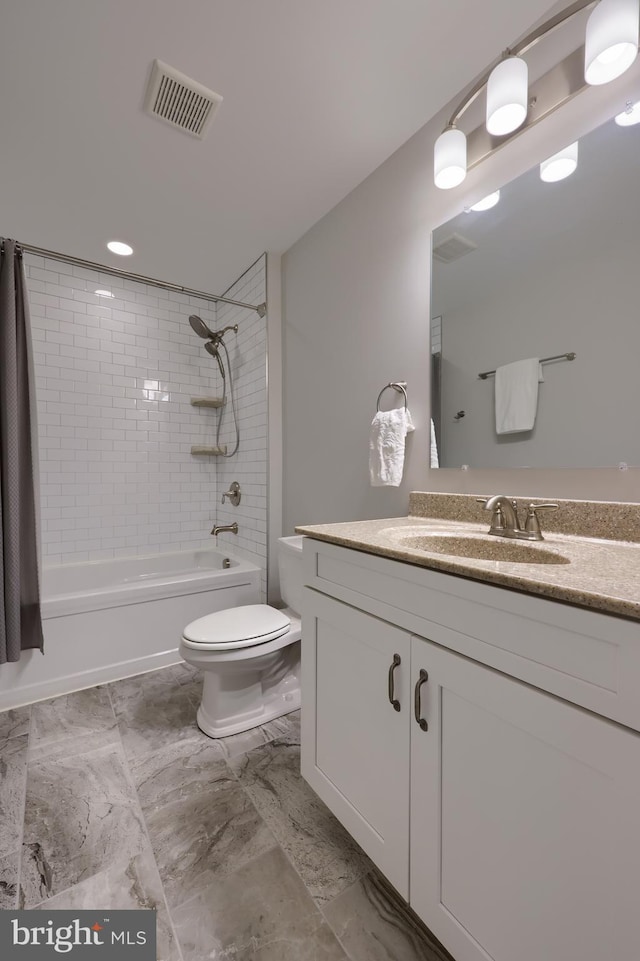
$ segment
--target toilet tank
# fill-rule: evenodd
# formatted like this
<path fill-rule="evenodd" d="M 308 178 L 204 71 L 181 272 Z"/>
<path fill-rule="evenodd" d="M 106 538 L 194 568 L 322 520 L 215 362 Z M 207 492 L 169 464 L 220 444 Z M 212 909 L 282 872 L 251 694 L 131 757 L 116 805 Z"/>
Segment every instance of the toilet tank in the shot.
<path fill-rule="evenodd" d="M 302 592 L 304 584 L 303 566 L 302 535 L 279 538 L 278 551 L 278 564 L 281 596 L 284 604 L 297 614 L 301 612 Z"/>

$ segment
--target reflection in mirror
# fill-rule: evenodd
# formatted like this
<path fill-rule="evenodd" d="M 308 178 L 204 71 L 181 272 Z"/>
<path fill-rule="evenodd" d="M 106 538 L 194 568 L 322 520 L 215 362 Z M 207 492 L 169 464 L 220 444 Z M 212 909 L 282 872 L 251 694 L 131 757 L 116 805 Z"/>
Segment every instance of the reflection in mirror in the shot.
<path fill-rule="evenodd" d="M 640 463 L 640 308 L 638 295 L 640 279 L 640 125 L 622 127 L 611 121 L 580 139 L 577 168 L 569 178 L 550 183 L 541 181 L 539 165 L 500 190 L 499 202 L 487 210 L 464 212 L 436 230 L 433 236 L 432 298 L 432 412 L 441 467 L 593 467 Z M 575 352 L 574 361 L 561 357 L 538 367 L 535 361 Z M 528 365 L 506 366 L 528 360 Z"/>

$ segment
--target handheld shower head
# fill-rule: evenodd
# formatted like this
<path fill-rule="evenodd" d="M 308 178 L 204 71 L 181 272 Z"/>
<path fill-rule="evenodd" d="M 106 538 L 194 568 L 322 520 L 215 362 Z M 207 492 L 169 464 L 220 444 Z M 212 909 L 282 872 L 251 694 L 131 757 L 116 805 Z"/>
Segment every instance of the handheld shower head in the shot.
<path fill-rule="evenodd" d="M 224 368 L 217 345 L 219 341 L 211 339 L 205 345 L 205 350 L 217 360 L 223 381 L 225 380 L 225 372 Z"/>
<path fill-rule="evenodd" d="M 192 328 L 197 335 L 204 339 L 214 338 L 215 334 L 198 315 L 189 315 L 189 322 Z"/>

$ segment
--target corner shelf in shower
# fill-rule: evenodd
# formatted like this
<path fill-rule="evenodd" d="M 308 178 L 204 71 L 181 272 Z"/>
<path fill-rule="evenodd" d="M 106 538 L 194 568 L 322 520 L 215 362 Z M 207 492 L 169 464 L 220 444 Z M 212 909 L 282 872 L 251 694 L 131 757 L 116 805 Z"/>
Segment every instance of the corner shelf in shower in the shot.
<path fill-rule="evenodd" d="M 225 456 L 227 451 L 227 445 L 215 446 L 203 446 L 197 445 L 191 447 L 191 454 L 194 455 L 217 456 Z"/>
<path fill-rule="evenodd" d="M 219 397 L 192 397 L 190 401 L 191 405 L 195 407 L 212 408 L 219 408 L 224 406 L 225 402 L 223 398 Z"/>

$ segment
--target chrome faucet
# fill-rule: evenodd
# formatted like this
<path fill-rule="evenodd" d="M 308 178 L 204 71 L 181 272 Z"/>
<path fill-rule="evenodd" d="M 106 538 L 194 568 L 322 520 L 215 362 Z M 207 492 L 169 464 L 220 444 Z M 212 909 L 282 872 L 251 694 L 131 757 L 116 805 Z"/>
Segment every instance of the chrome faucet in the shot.
<path fill-rule="evenodd" d="M 227 532 L 238 534 L 238 526 L 237 521 L 229 525 L 214 526 L 211 532 L 211 535 L 216 536 L 220 533 Z"/>
<path fill-rule="evenodd" d="M 558 508 L 557 504 L 546 503 L 537 505 L 532 503 L 528 505 L 524 529 L 520 526 L 517 501 L 509 498 L 504 495 L 495 495 L 487 499 L 483 498 L 476 498 L 479 502 L 484 504 L 484 508 L 492 512 L 489 534 L 503 537 L 538 541 L 543 539 L 537 512 L 541 510 L 554 510 Z"/>

